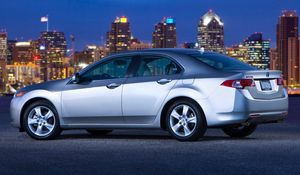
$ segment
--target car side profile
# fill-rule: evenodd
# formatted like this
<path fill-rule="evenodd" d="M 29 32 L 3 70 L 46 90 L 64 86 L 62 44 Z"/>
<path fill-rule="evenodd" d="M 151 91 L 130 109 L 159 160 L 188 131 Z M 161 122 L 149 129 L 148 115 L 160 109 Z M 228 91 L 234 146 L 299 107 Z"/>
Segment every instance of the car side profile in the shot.
<path fill-rule="evenodd" d="M 22 131 L 26 131 L 32 138 L 41 140 L 46 139 L 52 139 L 59 135 L 63 129 L 85 129 L 92 134 L 102 135 L 109 133 L 114 129 L 147 128 L 151 129 L 160 128 L 168 131 L 175 138 L 181 141 L 189 141 L 196 140 L 204 136 L 207 128 L 221 128 L 228 135 L 232 137 L 245 137 L 254 132 L 258 124 L 267 123 L 273 123 L 281 121 L 287 116 L 288 106 L 288 96 L 283 84 L 280 71 L 272 70 L 259 70 L 235 59 L 220 54 L 190 49 L 149 49 L 151 50 L 136 51 L 117 54 L 106 57 L 82 70 L 71 77 L 63 80 L 50 81 L 25 87 L 17 91 L 11 102 L 11 116 L 13 126 L 17 127 Z"/>

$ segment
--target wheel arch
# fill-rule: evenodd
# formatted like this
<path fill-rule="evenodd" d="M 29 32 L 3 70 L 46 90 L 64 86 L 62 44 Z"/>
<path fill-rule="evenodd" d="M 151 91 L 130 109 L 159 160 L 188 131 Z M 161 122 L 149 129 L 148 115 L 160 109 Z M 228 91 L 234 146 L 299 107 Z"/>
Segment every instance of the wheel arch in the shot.
<path fill-rule="evenodd" d="M 190 97 L 184 96 L 177 96 L 179 97 L 175 97 L 167 101 L 164 106 L 161 112 L 160 117 L 160 127 L 165 130 L 167 128 L 166 123 L 166 119 L 168 110 L 171 105 L 176 101 L 186 99 L 184 100 L 189 100 L 196 104 L 198 108 L 201 112 L 203 115 L 206 122 L 207 122 L 205 114 L 202 107 L 201 106 L 197 101 Z"/>
<path fill-rule="evenodd" d="M 20 130 L 21 132 L 25 131 L 23 125 L 23 118 L 24 118 L 23 116 L 25 112 L 25 111 L 29 105 L 37 101 L 43 100 L 48 102 L 49 103 L 57 110 L 55 106 L 49 99 L 42 97 L 36 97 L 32 98 L 26 101 L 22 107 L 21 109 L 20 116 Z"/>

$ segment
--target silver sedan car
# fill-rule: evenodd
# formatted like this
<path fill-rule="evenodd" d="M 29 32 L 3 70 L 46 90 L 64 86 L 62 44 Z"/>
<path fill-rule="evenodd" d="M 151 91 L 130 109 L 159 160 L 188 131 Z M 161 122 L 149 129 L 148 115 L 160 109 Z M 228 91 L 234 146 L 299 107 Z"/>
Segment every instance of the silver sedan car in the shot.
<path fill-rule="evenodd" d="M 28 86 L 17 91 L 11 103 L 11 112 L 12 124 L 33 138 L 42 140 L 55 138 L 65 129 L 85 129 L 91 134 L 103 135 L 109 133 L 114 129 L 129 129 L 133 128 L 150 129 L 160 128 L 167 131 L 175 138 L 181 141 L 188 141 L 200 139 L 209 127 L 221 128 L 226 134 L 232 137 L 244 137 L 253 133 L 258 124 L 280 122 L 287 116 L 288 106 L 288 96 L 283 84 L 280 71 L 272 70 L 259 70 L 235 59 L 220 54 L 189 49 L 154 49 L 116 54 L 105 58 L 87 67 L 72 77 L 62 80 L 54 81 Z"/>

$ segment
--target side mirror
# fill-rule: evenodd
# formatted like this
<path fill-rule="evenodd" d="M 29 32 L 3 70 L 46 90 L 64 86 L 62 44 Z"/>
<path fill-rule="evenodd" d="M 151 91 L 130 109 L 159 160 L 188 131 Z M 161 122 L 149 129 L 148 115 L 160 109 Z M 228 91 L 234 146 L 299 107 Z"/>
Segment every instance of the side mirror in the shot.
<path fill-rule="evenodd" d="M 72 77 L 72 80 L 73 84 L 78 84 L 80 81 L 80 77 L 79 73 L 75 73 Z"/>

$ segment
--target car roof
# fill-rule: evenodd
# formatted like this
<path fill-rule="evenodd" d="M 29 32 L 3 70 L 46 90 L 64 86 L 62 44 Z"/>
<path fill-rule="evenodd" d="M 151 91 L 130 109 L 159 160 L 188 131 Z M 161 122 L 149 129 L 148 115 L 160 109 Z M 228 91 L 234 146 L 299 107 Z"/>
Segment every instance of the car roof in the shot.
<path fill-rule="evenodd" d="M 146 53 L 144 52 L 150 53 L 148 52 L 157 53 L 163 53 L 176 54 L 180 54 L 187 55 L 200 53 L 204 55 L 219 55 L 219 53 L 207 51 L 202 52 L 198 49 L 194 49 L 180 48 L 150 48 L 152 49 L 135 50 L 120 52 L 112 55 L 114 55 L 128 53 Z"/>

